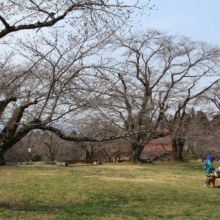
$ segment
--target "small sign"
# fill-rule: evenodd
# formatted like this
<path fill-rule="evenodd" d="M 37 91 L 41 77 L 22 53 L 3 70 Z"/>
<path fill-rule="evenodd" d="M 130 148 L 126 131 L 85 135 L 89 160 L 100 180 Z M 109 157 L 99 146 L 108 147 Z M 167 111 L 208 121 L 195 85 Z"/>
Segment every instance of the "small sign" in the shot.
<path fill-rule="evenodd" d="M 28 153 L 31 153 L 31 148 L 28 148 Z"/>

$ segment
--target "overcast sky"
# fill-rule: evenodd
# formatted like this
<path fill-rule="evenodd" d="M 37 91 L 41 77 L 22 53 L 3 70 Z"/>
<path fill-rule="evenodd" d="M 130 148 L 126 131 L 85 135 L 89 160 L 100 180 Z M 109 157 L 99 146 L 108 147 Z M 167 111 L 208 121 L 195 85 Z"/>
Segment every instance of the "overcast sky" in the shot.
<path fill-rule="evenodd" d="M 150 11 L 149 17 L 143 16 L 140 20 L 142 24 L 142 27 L 154 27 L 154 28 L 166 31 L 171 34 L 178 34 L 185 35 L 192 38 L 194 40 L 200 40 L 208 42 L 208 43 L 217 44 L 220 46 L 220 31 L 219 26 L 220 18 L 220 0 L 151 0 L 151 5 L 155 4 L 155 11 Z"/>

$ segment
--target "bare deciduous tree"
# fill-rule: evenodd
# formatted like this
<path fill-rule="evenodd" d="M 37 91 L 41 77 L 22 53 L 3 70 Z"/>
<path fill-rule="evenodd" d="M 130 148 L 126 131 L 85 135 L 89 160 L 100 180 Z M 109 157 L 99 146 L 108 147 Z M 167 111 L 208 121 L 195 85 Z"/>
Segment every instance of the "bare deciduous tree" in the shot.
<path fill-rule="evenodd" d="M 16 32 L 21 30 L 34 29 L 38 29 L 45 27 L 50 27 L 61 21 L 67 22 L 72 28 L 78 27 L 78 23 L 82 20 L 87 21 L 87 25 L 97 27 L 99 26 L 101 22 L 110 23 L 114 22 L 116 26 L 118 22 L 122 23 L 126 22 L 129 18 L 131 13 L 136 9 L 140 9 L 143 13 L 145 9 L 151 9 L 148 7 L 149 3 L 141 4 L 138 0 L 132 5 L 127 5 L 122 2 L 116 1 L 115 2 L 106 0 L 85 1 L 73 0 L 54 1 L 46 0 L 45 1 L 31 0 L 26 1 L 24 0 L 15 1 L 9 0 L 0 3 L 0 9 L 1 13 L 0 20 L 0 39 L 11 33 Z"/>
<path fill-rule="evenodd" d="M 116 44 L 116 48 L 124 49 L 124 60 L 120 59 L 114 66 L 108 70 L 103 70 L 103 74 L 110 83 L 109 94 L 105 102 L 102 106 L 108 109 L 107 113 L 110 112 L 118 118 L 115 124 L 125 131 L 138 131 L 137 135 L 131 139 L 131 155 L 130 160 L 134 162 L 140 160 L 140 154 L 147 143 L 153 138 L 157 138 L 167 134 L 162 131 L 166 122 L 166 115 L 175 112 L 172 127 L 176 129 L 172 129 L 174 140 L 180 142 L 177 132 L 173 132 L 174 130 L 178 131 L 182 129 L 181 121 L 184 115 L 184 109 L 189 102 L 203 93 L 213 86 L 217 81 L 212 82 L 204 88 L 199 86 L 200 81 L 207 76 L 212 75 L 216 75 L 219 69 L 219 60 L 220 52 L 219 48 L 213 47 L 203 42 L 196 42 L 187 37 L 171 36 L 155 30 L 147 30 L 146 32 L 131 34 L 123 38 L 119 38 Z M 180 152 L 182 148 L 180 148 L 179 155 L 177 159 L 181 159 Z M 113 75 L 109 76 L 110 72 Z"/>
<path fill-rule="evenodd" d="M 63 121 L 70 119 L 66 116 L 73 117 L 88 109 L 90 104 L 99 96 L 90 92 L 88 81 L 95 77 L 94 69 L 98 66 L 103 65 L 100 59 L 96 62 L 100 52 L 105 49 L 105 46 L 111 38 L 124 24 L 128 24 L 130 15 L 135 10 L 143 10 L 148 8 L 148 4 L 140 4 L 138 0 L 134 5 L 126 5 L 117 1 L 114 3 L 108 3 L 108 1 L 46 1 L 42 2 L 29 0 L 30 1 L 6 1 L 0 4 L 0 11 L 2 12 L 0 18 L 0 34 L 1 42 L 4 46 L 6 52 L 2 53 L 0 58 L 1 72 L 1 85 L 2 83 L 0 107 L 1 122 L 3 129 L 1 133 L 0 164 L 4 164 L 3 154 L 32 130 L 37 129 L 49 130 L 55 133 L 62 138 L 75 141 L 89 140 L 98 141 L 97 139 L 88 137 L 80 138 L 66 136 L 59 129 L 51 124 L 55 121 Z M 14 35 L 13 33 L 18 31 L 30 29 L 26 36 Z M 44 30 L 42 32 L 43 27 L 53 27 Z"/>

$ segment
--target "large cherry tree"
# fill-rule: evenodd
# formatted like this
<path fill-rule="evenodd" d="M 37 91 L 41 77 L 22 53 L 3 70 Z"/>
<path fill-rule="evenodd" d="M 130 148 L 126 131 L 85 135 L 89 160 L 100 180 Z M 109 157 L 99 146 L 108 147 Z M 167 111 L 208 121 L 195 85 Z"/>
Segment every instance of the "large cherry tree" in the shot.
<path fill-rule="evenodd" d="M 115 1 L 110 2 L 106 0 L 88 1 L 79 1 L 65 0 L 61 1 L 17 0 L 6 0 L 0 4 L 0 39 L 2 47 L 2 52 L 0 56 L 1 93 L 0 104 L 0 117 L 2 129 L 0 136 L 0 164 L 4 164 L 4 153 L 33 129 L 37 129 L 48 130 L 55 133 L 62 138 L 73 141 L 100 141 L 93 137 L 71 137 L 67 136 L 56 126 L 52 123 L 63 123 L 72 120 L 84 111 L 88 111 L 92 104 L 100 95 L 91 90 L 89 82 L 97 76 L 97 71 L 93 70 L 105 65 L 101 58 L 106 46 L 113 37 L 115 33 L 123 28 L 124 25 L 129 25 L 131 14 L 137 10 L 143 11 L 149 9 L 148 4 L 142 4 L 138 1 L 132 5 L 128 5 Z M 94 81 L 93 85 L 98 87 L 98 84 Z"/>

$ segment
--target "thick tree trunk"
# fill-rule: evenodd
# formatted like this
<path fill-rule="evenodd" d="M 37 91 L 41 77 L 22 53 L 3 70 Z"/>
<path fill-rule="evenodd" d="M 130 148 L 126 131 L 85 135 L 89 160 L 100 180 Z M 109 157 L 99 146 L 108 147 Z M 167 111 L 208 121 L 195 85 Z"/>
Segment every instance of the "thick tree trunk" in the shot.
<path fill-rule="evenodd" d="M 140 144 L 133 143 L 132 145 L 130 159 L 129 157 L 130 162 L 135 163 L 141 162 L 140 157 L 142 150 L 143 152 L 144 146 L 142 145 L 138 145 Z"/>
<path fill-rule="evenodd" d="M 183 161 L 183 155 L 182 155 L 184 144 L 181 140 L 181 139 L 178 138 L 177 141 L 177 147 L 178 145 L 177 152 L 177 160 L 182 161 Z"/>
<path fill-rule="evenodd" d="M 179 138 L 175 138 L 177 139 L 172 139 L 172 149 L 173 155 L 172 160 L 177 161 L 183 161 L 183 157 L 182 152 L 183 152 L 184 142 Z"/>
<path fill-rule="evenodd" d="M 2 165 L 6 165 L 6 163 L 4 157 L 4 153 L 0 153 L 0 167 Z"/>
<path fill-rule="evenodd" d="M 90 156 L 90 154 L 88 150 L 86 148 L 86 160 L 91 159 Z"/>
<path fill-rule="evenodd" d="M 172 160 L 177 160 L 177 146 L 176 139 L 172 139 L 172 154 L 173 152 Z"/>

